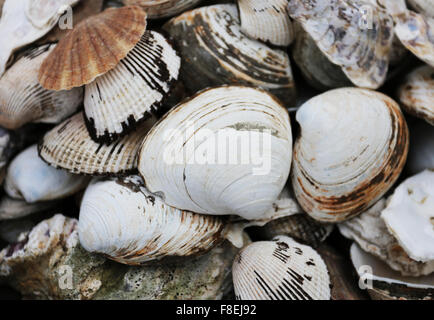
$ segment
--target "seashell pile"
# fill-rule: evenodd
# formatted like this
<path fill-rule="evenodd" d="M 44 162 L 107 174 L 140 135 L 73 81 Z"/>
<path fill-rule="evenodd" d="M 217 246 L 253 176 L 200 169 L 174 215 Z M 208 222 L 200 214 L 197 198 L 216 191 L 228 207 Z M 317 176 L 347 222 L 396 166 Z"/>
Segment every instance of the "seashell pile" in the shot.
<path fill-rule="evenodd" d="M 0 293 L 5 285 L 26 299 L 202 299 L 285 300 L 434 299 L 434 12 L 431 0 L 97 0 L 0 0 L 0 180 L 3 190 L 0 195 Z M 73 287 L 67 290 L 60 287 L 63 266 L 73 269 Z"/>

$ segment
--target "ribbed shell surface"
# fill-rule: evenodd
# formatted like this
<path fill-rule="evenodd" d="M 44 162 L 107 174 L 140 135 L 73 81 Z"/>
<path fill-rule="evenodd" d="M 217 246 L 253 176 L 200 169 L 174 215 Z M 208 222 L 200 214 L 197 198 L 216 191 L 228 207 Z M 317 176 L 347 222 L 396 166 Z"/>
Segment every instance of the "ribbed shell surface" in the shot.
<path fill-rule="evenodd" d="M 147 12 L 149 19 L 156 19 L 165 18 L 177 15 L 193 7 L 198 4 L 202 0 L 123 0 L 124 5 L 136 5 L 141 7 Z"/>

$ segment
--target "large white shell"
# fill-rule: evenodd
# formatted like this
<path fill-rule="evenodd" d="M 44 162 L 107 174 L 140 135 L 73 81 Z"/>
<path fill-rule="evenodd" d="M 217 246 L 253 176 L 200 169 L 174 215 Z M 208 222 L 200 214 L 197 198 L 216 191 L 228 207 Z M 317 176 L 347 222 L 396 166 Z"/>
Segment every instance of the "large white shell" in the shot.
<path fill-rule="evenodd" d="M 434 259 L 434 171 L 427 170 L 406 180 L 396 188 L 387 207 L 382 213 L 382 217 L 390 231 L 411 258 L 417 261 L 427 262 Z"/>
<path fill-rule="evenodd" d="M 421 120 L 411 125 L 410 128 L 411 135 L 410 136 L 410 149 L 407 164 L 407 168 L 410 174 L 417 174 L 426 169 L 430 169 L 434 170 L 434 127 Z"/>
<path fill-rule="evenodd" d="M 130 176 L 130 177 L 108 180 L 94 180 L 86 191 L 81 204 L 78 231 L 81 245 L 88 251 L 103 254 L 116 261 L 127 264 L 136 265 L 149 261 L 170 256 L 185 256 L 203 253 L 211 249 L 222 241 L 224 225 L 223 220 L 217 217 L 205 216 L 184 211 L 168 206 L 158 197 L 148 192 L 143 186 L 143 182 L 139 176 Z"/>
<path fill-rule="evenodd" d="M 248 87 L 230 86 L 206 90 L 169 112 L 147 135 L 140 150 L 139 171 L 144 179 L 147 187 L 151 192 L 160 194 L 168 205 L 198 213 L 220 215 L 239 215 L 248 220 L 260 219 L 264 216 L 278 197 L 286 183 L 291 166 L 292 136 L 289 116 L 286 110 L 275 98 L 264 91 Z"/>
<path fill-rule="evenodd" d="M 329 274 L 325 263 L 318 253 L 309 246 L 302 245 L 285 236 L 280 236 L 271 241 L 256 242 L 244 248 L 235 259 L 232 270 L 235 293 L 238 300 L 329 300 L 331 296 Z"/>
<path fill-rule="evenodd" d="M 298 201 L 302 208 L 314 218 L 324 222 L 334 222 L 346 220 L 364 211 L 381 198 L 397 179 L 404 166 L 408 152 L 409 136 L 407 125 L 398 105 L 390 98 L 380 93 L 364 89 L 352 88 L 343 88 L 326 92 L 309 100 L 298 111 L 296 117 L 302 131 L 295 144 L 293 166 L 291 174 L 293 188 Z"/>
<path fill-rule="evenodd" d="M 9 129 L 14 130 L 29 122 L 58 123 L 74 113 L 83 102 L 83 88 L 77 88 L 67 91 L 52 91 L 44 89 L 39 83 L 38 78 L 39 69 L 42 63 L 49 53 L 54 49 L 55 45 L 45 45 L 28 51 L 14 64 L 9 68 L 0 80 L 0 125 Z"/>

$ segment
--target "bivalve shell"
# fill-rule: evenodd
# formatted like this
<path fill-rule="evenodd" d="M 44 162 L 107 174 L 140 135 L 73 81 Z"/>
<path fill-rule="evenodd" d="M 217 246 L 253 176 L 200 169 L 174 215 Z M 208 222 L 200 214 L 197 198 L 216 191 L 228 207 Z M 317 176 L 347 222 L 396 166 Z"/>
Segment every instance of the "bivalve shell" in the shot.
<path fill-rule="evenodd" d="M 136 5 L 141 7 L 147 12 L 149 19 L 156 19 L 165 18 L 177 15 L 193 7 L 198 4 L 202 0 L 123 0 L 124 5 Z"/>

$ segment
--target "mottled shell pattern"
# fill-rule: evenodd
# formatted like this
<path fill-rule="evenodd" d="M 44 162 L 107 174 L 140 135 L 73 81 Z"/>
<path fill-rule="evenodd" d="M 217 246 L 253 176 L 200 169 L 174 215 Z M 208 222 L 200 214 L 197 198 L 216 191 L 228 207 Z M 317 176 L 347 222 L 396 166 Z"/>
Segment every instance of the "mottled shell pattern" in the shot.
<path fill-rule="evenodd" d="M 343 88 L 329 91 L 313 98 L 304 104 L 297 112 L 296 118 L 301 128 L 300 135 L 295 142 L 293 165 L 291 174 L 293 188 L 297 199 L 302 208 L 315 219 L 324 222 L 338 222 L 346 220 L 363 212 L 383 196 L 399 177 L 406 161 L 409 144 L 409 132 L 403 115 L 395 101 L 380 93 L 360 88 Z"/>
<path fill-rule="evenodd" d="M 241 300 L 329 300 L 331 296 L 330 285 L 330 279 L 326 264 L 317 252 L 310 247 L 300 244 L 285 236 L 280 236 L 271 241 L 265 241 L 255 242 L 244 248 L 235 259 L 232 270 L 236 299 Z"/>
<path fill-rule="evenodd" d="M 198 4 L 201 0 L 123 0 L 124 5 L 136 5 L 141 7 L 147 12 L 149 19 L 156 19 L 165 18 L 169 17 L 174 16 L 191 8 Z"/>

